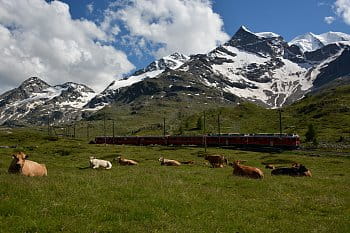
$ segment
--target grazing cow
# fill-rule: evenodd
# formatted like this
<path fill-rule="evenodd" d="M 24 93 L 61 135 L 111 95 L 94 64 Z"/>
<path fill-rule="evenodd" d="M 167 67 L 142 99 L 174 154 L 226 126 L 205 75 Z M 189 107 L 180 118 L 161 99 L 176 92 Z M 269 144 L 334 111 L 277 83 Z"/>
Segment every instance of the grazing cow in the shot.
<path fill-rule="evenodd" d="M 223 168 L 225 163 L 227 166 L 227 159 L 225 159 L 225 157 L 221 155 L 206 155 L 205 158 L 205 160 L 208 160 L 212 167 L 215 168 Z"/>
<path fill-rule="evenodd" d="M 277 168 L 271 171 L 271 175 L 281 175 L 298 176 L 307 176 L 311 177 L 312 176 L 311 171 L 307 169 L 304 165 L 295 163 L 295 164 L 292 165 L 292 167 L 287 167 Z"/>
<path fill-rule="evenodd" d="M 92 169 L 98 169 L 96 168 L 102 167 L 106 169 L 111 169 L 112 167 L 112 166 L 111 162 L 104 160 L 97 159 L 94 157 L 90 157 L 90 167 L 94 168 Z"/>
<path fill-rule="evenodd" d="M 180 166 L 181 164 L 181 163 L 175 160 L 165 159 L 164 157 L 160 157 L 159 160 L 161 164 L 161 165 L 170 166 Z"/>
<path fill-rule="evenodd" d="M 138 162 L 137 162 L 133 160 L 121 158 L 121 156 L 118 156 L 116 159 L 117 162 L 121 165 L 138 165 Z"/>
<path fill-rule="evenodd" d="M 264 176 L 262 171 L 258 168 L 247 166 L 241 165 L 240 163 L 246 161 L 241 160 L 237 160 L 232 163 L 233 168 L 234 166 L 233 175 L 240 176 L 244 176 L 257 179 L 262 179 Z"/>
<path fill-rule="evenodd" d="M 28 160 L 27 161 L 28 156 L 22 152 L 18 152 L 18 153 L 12 155 L 13 159 L 9 167 L 8 172 L 11 173 L 18 173 L 27 176 L 47 176 L 47 169 L 45 165 L 46 164 L 40 164 L 36 162 Z"/>
<path fill-rule="evenodd" d="M 265 168 L 270 169 L 275 169 L 275 166 L 271 164 L 267 164 L 266 163 Z"/>

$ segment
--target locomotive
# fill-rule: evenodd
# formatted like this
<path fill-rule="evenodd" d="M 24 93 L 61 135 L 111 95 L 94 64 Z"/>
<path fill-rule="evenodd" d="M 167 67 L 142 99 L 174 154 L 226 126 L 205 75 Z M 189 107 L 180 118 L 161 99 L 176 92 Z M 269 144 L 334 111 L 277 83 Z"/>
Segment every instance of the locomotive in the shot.
<path fill-rule="evenodd" d="M 143 146 L 152 145 L 175 146 L 202 146 L 215 147 L 219 146 L 226 147 L 266 147 L 290 149 L 297 149 L 300 145 L 300 137 L 296 134 L 207 134 L 209 135 L 186 136 L 175 136 L 171 135 L 163 136 L 118 136 L 114 137 L 108 136 L 100 136 L 96 137 L 94 143 L 99 144 L 131 145 Z"/>

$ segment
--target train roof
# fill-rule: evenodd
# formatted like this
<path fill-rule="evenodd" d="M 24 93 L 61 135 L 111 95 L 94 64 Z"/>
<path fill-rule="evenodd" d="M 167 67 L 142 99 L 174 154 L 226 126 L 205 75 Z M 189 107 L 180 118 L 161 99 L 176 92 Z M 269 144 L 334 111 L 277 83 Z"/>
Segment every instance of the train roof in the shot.
<path fill-rule="evenodd" d="M 224 134 L 209 134 L 205 136 L 222 136 L 243 137 L 282 137 L 299 138 L 299 135 L 295 134 L 285 134 L 273 133 L 269 133 L 249 134 L 231 133 L 228 133 Z M 127 136 L 115 136 L 115 138 L 125 137 L 132 138 L 137 138 L 141 137 L 146 138 L 157 138 L 170 137 L 168 136 L 175 137 L 194 137 L 203 136 L 205 135 L 170 135 L 162 136 L 158 135 L 136 136 L 131 136 L 125 135 Z M 113 136 L 97 136 L 98 138 L 100 137 L 113 138 Z"/>

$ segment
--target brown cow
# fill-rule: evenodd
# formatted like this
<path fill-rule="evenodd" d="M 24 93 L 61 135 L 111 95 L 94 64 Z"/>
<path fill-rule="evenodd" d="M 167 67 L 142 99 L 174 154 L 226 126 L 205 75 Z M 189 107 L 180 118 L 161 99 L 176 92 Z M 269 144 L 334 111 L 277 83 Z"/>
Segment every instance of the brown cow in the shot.
<path fill-rule="evenodd" d="M 9 167 L 8 172 L 11 173 L 19 173 L 26 176 L 47 176 L 47 169 L 45 165 L 46 164 L 40 164 L 36 162 L 28 160 L 27 161 L 28 156 L 22 152 L 18 152 L 18 153 L 12 155 L 13 159 Z"/>
<path fill-rule="evenodd" d="M 247 166 L 242 165 L 239 163 L 244 162 L 246 162 L 243 160 L 236 160 L 238 161 L 234 161 L 232 165 L 234 167 L 233 174 L 233 175 L 240 176 L 246 176 L 248 177 L 257 179 L 262 178 L 264 177 L 263 172 L 258 168 Z"/>
<path fill-rule="evenodd" d="M 137 162 L 133 160 L 121 158 L 121 156 L 118 156 L 115 160 L 121 165 L 138 165 L 138 162 Z"/>

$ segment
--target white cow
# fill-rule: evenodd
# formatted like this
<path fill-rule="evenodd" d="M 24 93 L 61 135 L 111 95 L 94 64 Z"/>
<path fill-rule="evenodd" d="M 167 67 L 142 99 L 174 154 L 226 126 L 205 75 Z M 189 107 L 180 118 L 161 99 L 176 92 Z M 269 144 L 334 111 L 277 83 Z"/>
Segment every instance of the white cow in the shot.
<path fill-rule="evenodd" d="M 90 157 L 90 166 L 94 169 L 98 169 L 96 168 L 102 167 L 106 169 L 111 169 L 112 167 L 112 166 L 111 162 L 104 160 L 97 159 L 94 157 Z"/>
<path fill-rule="evenodd" d="M 170 166 L 179 166 L 182 164 L 176 160 L 166 159 L 164 157 L 160 157 L 159 160 L 161 163 L 161 165 Z"/>

